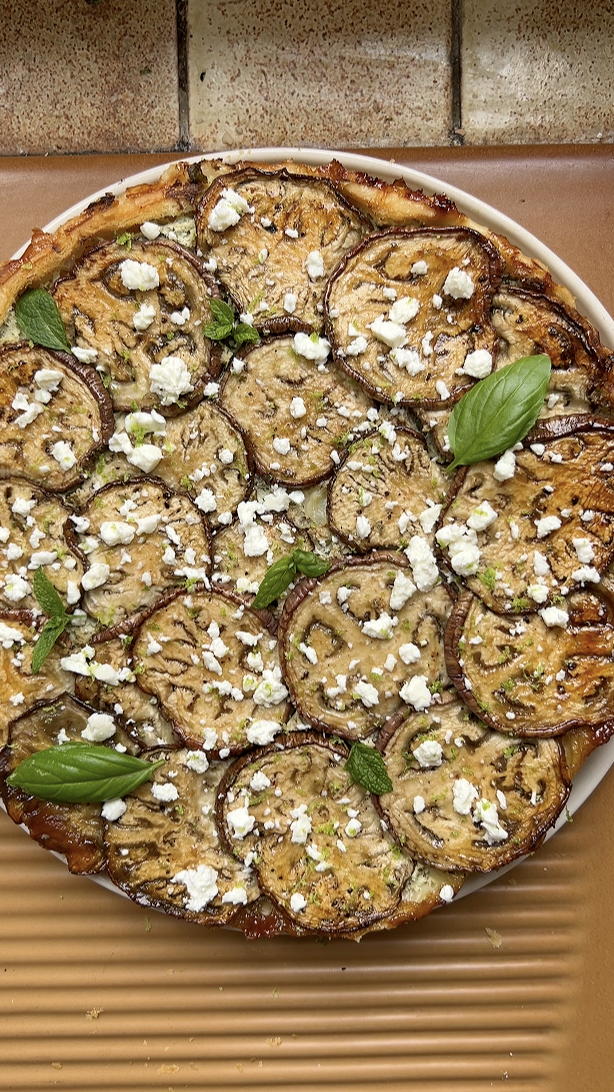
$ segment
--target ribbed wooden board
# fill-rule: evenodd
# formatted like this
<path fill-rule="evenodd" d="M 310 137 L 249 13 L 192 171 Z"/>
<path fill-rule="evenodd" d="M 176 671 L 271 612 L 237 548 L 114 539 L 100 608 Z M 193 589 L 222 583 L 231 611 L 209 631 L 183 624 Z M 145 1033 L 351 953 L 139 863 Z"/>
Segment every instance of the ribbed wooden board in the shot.
<path fill-rule="evenodd" d="M 18 1092 L 55 1088 L 108 1092 L 120 1090 L 338 1092 L 347 1089 L 404 1092 L 483 1092 L 496 1087 L 520 1092 L 609 1092 L 613 1062 L 614 960 L 610 940 L 614 882 L 614 776 L 602 783 L 574 820 L 532 858 L 481 891 L 417 924 L 355 943 L 288 939 L 254 942 L 228 931 L 208 932 L 140 908 L 87 879 L 73 877 L 0 813 L 0 1088 Z M 603 214 L 602 194 L 613 191 L 614 157 L 602 150 L 542 150 L 538 152 L 468 151 L 397 153 L 397 159 L 461 185 L 523 222 L 567 260 L 612 309 L 614 289 L 598 255 L 612 253 L 614 226 Z M 6 257 L 29 230 L 83 195 L 145 165 L 144 156 L 0 162 L 2 244 Z"/>

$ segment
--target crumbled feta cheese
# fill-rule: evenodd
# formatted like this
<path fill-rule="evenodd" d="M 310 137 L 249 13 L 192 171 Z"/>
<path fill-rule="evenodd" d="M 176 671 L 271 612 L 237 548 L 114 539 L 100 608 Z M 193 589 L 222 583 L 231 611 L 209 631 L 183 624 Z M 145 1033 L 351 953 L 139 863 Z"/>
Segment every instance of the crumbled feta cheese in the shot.
<path fill-rule="evenodd" d="M 433 552 L 427 541 L 417 535 L 411 538 L 407 547 L 404 551 L 410 563 L 415 584 L 420 591 L 427 591 L 434 587 L 439 579 L 439 573 Z"/>
<path fill-rule="evenodd" d="M 413 706 L 416 711 L 421 711 L 429 707 L 432 702 L 432 696 L 428 687 L 428 681 L 426 676 L 420 675 L 416 675 L 405 682 L 399 693 L 403 701 Z"/>
<path fill-rule="evenodd" d="M 421 658 L 421 654 L 420 650 L 416 644 L 412 642 L 407 642 L 409 643 L 402 644 L 399 649 L 399 655 L 403 663 L 407 665 L 418 662 Z"/>
<path fill-rule="evenodd" d="M 424 811 L 426 807 L 426 803 L 424 797 L 420 795 L 416 795 L 413 799 L 413 810 L 416 815 L 420 814 Z"/>
<path fill-rule="evenodd" d="M 299 913 L 305 909 L 307 905 L 307 900 L 301 893 L 296 892 L 291 895 L 290 902 L 290 907 L 293 913 Z"/>
<path fill-rule="evenodd" d="M 295 352 L 300 355 L 319 364 L 325 362 L 328 358 L 330 350 L 330 344 L 325 338 L 319 337 L 316 339 L 305 333 L 300 332 L 294 335 L 292 342 L 292 346 Z"/>
<path fill-rule="evenodd" d="M 442 294 L 447 295 L 455 299 L 469 299 L 473 295 L 474 289 L 474 284 L 472 278 L 463 270 L 458 267 L 454 267 L 448 274 L 442 288 Z"/>
<path fill-rule="evenodd" d="M 283 437 L 275 437 L 273 440 L 273 448 L 278 454 L 285 455 L 289 454 L 291 448 L 290 439 Z"/>
<path fill-rule="evenodd" d="M 390 359 L 400 368 L 406 370 L 410 376 L 414 376 L 425 370 L 426 366 L 418 353 L 415 349 L 406 349 L 400 347 L 393 348 L 389 355 Z"/>
<path fill-rule="evenodd" d="M 291 401 L 290 406 L 290 413 L 293 418 L 297 419 L 303 417 L 307 411 L 304 401 L 302 397 L 295 396 Z"/>
<path fill-rule="evenodd" d="M 467 521 L 467 526 L 476 531 L 483 531 L 493 523 L 498 517 L 498 513 L 493 509 L 488 501 L 484 501 L 479 507 L 475 509 Z"/>
<path fill-rule="evenodd" d="M 371 684 L 361 680 L 354 687 L 352 693 L 352 697 L 357 698 L 367 708 L 371 708 L 379 704 L 379 694 L 375 686 Z"/>
<path fill-rule="evenodd" d="M 207 223 L 210 230 L 222 232 L 238 223 L 244 214 L 253 212 L 253 209 L 244 198 L 231 188 L 224 188 L 220 197 L 209 216 Z"/>
<path fill-rule="evenodd" d="M 120 264 L 119 269 L 121 279 L 124 286 L 130 290 L 147 291 L 159 286 L 159 274 L 155 267 L 146 262 L 137 261 L 132 259 L 126 259 Z"/>
<path fill-rule="evenodd" d="M 391 322 L 403 325 L 412 320 L 418 313 L 420 305 L 418 299 L 409 296 L 405 296 L 395 302 L 391 308 L 389 314 L 389 318 Z"/>
<path fill-rule="evenodd" d="M 237 839 L 242 839 L 251 832 L 256 822 L 255 816 L 249 813 L 247 806 L 244 806 L 228 811 L 226 817 L 227 824 L 231 828 L 232 836 Z"/>
<path fill-rule="evenodd" d="M 127 456 L 127 460 L 129 464 L 134 466 L 141 470 L 146 474 L 151 472 L 163 457 L 163 453 L 157 446 L 150 444 L 143 444 L 138 447 L 131 449 Z"/>
<path fill-rule="evenodd" d="M 179 400 L 182 395 L 194 389 L 189 370 L 184 360 L 180 357 L 170 355 L 150 367 L 149 380 L 152 393 L 159 396 L 162 405 L 167 406 Z"/>
<path fill-rule="evenodd" d="M 194 499 L 194 503 L 202 512 L 207 513 L 217 510 L 217 503 L 215 495 L 212 490 L 205 487 L 200 492 Z"/>
<path fill-rule="evenodd" d="M 440 744 L 435 740 L 424 740 L 412 752 L 419 764 L 423 768 L 431 768 L 440 766 L 443 761 L 443 750 Z"/>
<path fill-rule="evenodd" d="M 130 543 L 133 539 L 135 534 L 135 526 L 122 521 L 104 521 L 100 527 L 100 536 L 107 545 L 113 546 L 119 543 L 126 544 Z"/>
<path fill-rule="evenodd" d="M 51 453 L 53 457 L 64 471 L 68 471 L 77 463 L 77 459 L 70 445 L 65 441 L 58 441 L 51 447 Z"/>
<path fill-rule="evenodd" d="M 541 609 L 539 613 L 547 627 L 557 627 L 566 628 L 569 620 L 569 616 L 568 612 L 556 606 Z"/>
<path fill-rule="evenodd" d="M 396 575 L 390 597 L 390 610 L 395 611 L 400 610 L 416 591 L 416 586 L 410 578 L 400 571 Z"/>
<path fill-rule="evenodd" d="M 572 539 L 572 544 L 573 546 L 579 561 L 584 564 L 590 563 L 594 559 L 595 555 L 594 549 L 589 539 L 582 537 L 577 537 Z"/>
<path fill-rule="evenodd" d="M 133 325 L 136 330 L 141 332 L 147 329 L 152 323 L 156 316 L 156 308 L 151 304 L 143 302 L 138 310 L 133 316 Z"/>
<path fill-rule="evenodd" d="M 383 313 L 370 324 L 367 324 L 367 329 L 371 330 L 377 339 L 393 349 L 398 349 L 404 346 L 407 340 L 407 334 L 404 326 L 392 321 L 386 320 Z"/>
<path fill-rule="evenodd" d="M 105 563 L 95 562 L 83 575 L 81 582 L 82 587 L 87 591 L 103 586 L 108 579 L 110 574 L 110 566 Z"/>
<path fill-rule="evenodd" d="M 365 540 L 371 532 L 371 525 L 369 521 L 363 514 L 357 516 L 356 521 L 356 537 Z"/>
<path fill-rule="evenodd" d="M 439 894 L 439 898 L 445 903 L 449 903 L 453 900 L 454 896 L 454 890 L 451 884 L 444 884 L 441 888 Z"/>
<path fill-rule="evenodd" d="M 493 359 L 491 353 L 483 349 L 479 349 L 467 354 L 463 365 L 460 371 L 477 379 L 482 379 L 491 373 L 493 364 Z"/>
<path fill-rule="evenodd" d="M 385 611 L 376 618 L 370 619 L 364 622 L 362 629 L 363 633 L 367 636 L 383 640 L 388 640 L 392 638 L 393 634 L 394 621 Z M 412 590 L 406 598 L 416 590 L 414 585 L 409 580 Z"/>
<path fill-rule="evenodd" d="M 498 481 L 502 482 L 510 479 L 514 476 L 516 465 L 516 457 L 512 449 L 506 451 L 497 461 L 493 469 L 493 477 Z"/>
<path fill-rule="evenodd" d="M 325 274 L 323 257 L 317 249 L 308 254 L 304 266 L 308 274 L 311 281 L 323 278 Z"/>
<path fill-rule="evenodd" d="M 179 870 L 172 878 L 172 883 L 180 883 L 185 886 L 187 894 L 185 905 L 186 909 L 195 912 L 199 912 L 218 895 L 218 888 L 217 884 L 218 874 L 217 870 L 205 864 L 199 864 L 196 868 Z"/>
<path fill-rule="evenodd" d="M 540 539 L 545 537 L 561 527 L 561 521 L 559 517 L 555 516 L 547 516 L 534 521 L 537 531 L 537 538 Z"/>
<path fill-rule="evenodd" d="M 478 799 L 479 793 L 475 786 L 471 782 L 464 778 L 459 778 L 454 781 L 453 788 L 453 808 L 459 814 L 466 815 L 470 814 L 474 801 Z"/>
<path fill-rule="evenodd" d="M 475 822 L 480 823 L 484 827 L 485 833 L 485 840 L 490 846 L 507 840 L 508 834 L 506 830 L 500 825 L 499 820 L 497 806 L 485 799 L 483 799 L 477 802 L 473 813 Z"/>
<path fill-rule="evenodd" d="M 101 742 L 110 738 L 115 734 L 116 726 L 112 717 L 108 714 L 98 713 L 94 713 L 88 717 L 85 729 L 82 730 L 81 736 L 84 740 L 94 743 Z"/>

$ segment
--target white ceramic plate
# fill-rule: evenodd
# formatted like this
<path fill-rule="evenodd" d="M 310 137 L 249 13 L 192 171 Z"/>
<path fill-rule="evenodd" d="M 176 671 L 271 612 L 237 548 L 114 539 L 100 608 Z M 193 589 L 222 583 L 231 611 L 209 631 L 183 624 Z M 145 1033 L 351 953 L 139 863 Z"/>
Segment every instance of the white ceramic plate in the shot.
<path fill-rule="evenodd" d="M 571 268 L 536 237 L 514 221 L 487 204 L 464 191 L 423 173 L 372 157 L 330 150 L 294 147 L 241 149 L 230 152 L 216 152 L 185 158 L 189 163 L 208 159 L 219 159 L 231 165 L 239 161 L 280 162 L 289 158 L 308 165 L 321 165 L 336 159 L 348 169 L 373 175 L 389 182 L 401 177 L 411 189 L 421 189 L 426 193 L 445 193 L 466 214 L 476 222 L 504 236 L 526 254 L 539 260 L 547 266 L 555 280 L 568 288 L 576 298 L 577 310 L 589 319 L 599 332 L 605 345 L 614 345 L 614 321 L 597 298 Z M 567 813 L 573 814 L 595 789 L 614 762 L 614 737 L 590 756 L 575 778 L 567 807 L 546 837 L 551 836 L 567 822 Z M 45 226 L 44 231 L 52 232 L 106 193 L 120 194 L 133 185 L 155 182 L 170 164 L 163 164 L 131 176 L 90 195 L 68 209 Z M 517 861 L 496 872 L 470 878 L 465 884 L 457 897 L 472 893 L 515 866 Z M 106 877 L 91 877 L 104 886 L 123 895 Z M 21 257 L 27 243 L 13 257 Z"/>

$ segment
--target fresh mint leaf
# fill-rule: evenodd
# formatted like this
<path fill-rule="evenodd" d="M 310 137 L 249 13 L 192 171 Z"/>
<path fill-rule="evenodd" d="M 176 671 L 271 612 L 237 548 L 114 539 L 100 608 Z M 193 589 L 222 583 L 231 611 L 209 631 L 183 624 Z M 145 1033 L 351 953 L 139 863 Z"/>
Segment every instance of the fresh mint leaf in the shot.
<path fill-rule="evenodd" d="M 353 781 L 376 795 L 391 792 L 393 787 L 383 758 L 380 752 L 369 746 L 360 742 L 356 742 L 352 746 L 345 767 Z"/>
<path fill-rule="evenodd" d="M 220 299 L 216 298 L 209 298 L 209 304 L 213 319 L 222 325 L 228 325 L 232 328 L 235 321 L 235 316 L 231 307 L 226 303 Z"/>
<path fill-rule="evenodd" d="M 63 618 L 65 615 L 65 607 L 56 589 L 44 572 L 40 565 L 34 574 L 33 583 L 33 591 L 39 605 L 46 614 L 53 618 Z"/>
<path fill-rule="evenodd" d="M 479 382 L 458 401 L 451 414 L 448 427 L 448 437 L 454 460 L 447 470 L 453 470 L 462 465 L 471 465 L 500 454 L 524 438 L 535 423 L 541 409 L 551 373 L 551 362 L 548 356 L 541 354 L 523 358 L 494 372 Z"/>
<path fill-rule="evenodd" d="M 37 674 L 57 641 L 66 628 L 69 620 L 67 615 L 63 615 L 48 619 L 43 628 L 39 636 L 33 649 L 31 665 L 32 674 Z"/>
<path fill-rule="evenodd" d="M 296 575 L 296 565 L 291 554 L 281 558 L 271 565 L 264 576 L 252 605 L 253 609 L 262 609 L 268 606 L 277 599 L 288 587 Z"/>
<path fill-rule="evenodd" d="M 214 341 L 220 341 L 229 337 L 233 329 L 232 324 L 228 325 L 221 322 L 212 322 L 207 324 L 203 327 L 203 331 L 206 337 Z"/>
<path fill-rule="evenodd" d="M 255 328 L 246 323 L 238 323 L 234 329 L 233 336 L 237 349 L 245 344 L 255 344 L 260 340 L 260 336 Z"/>
<path fill-rule="evenodd" d="M 163 764 L 163 760 L 148 762 L 106 747 L 77 742 L 70 742 L 34 753 L 20 763 L 7 779 L 7 784 L 17 787 L 32 796 L 57 803 L 82 803 L 99 802 L 123 796 L 131 792 L 150 778 L 154 770 Z"/>
<path fill-rule="evenodd" d="M 291 555 L 299 572 L 307 576 L 316 577 L 328 572 L 330 568 L 330 563 L 322 559 L 312 552 L 304 551 L 300 549 L 294 549 Z"/>
<path fill-rule="evenodd" d="M 41 288 L 27 290 L 21 295 L 15 306 L 15 316 L 21 333 L 27 338 L 36 344 L 46 348 L 62 351 L 68 351 L 68 344 L 64 325 L 58 307 L 50 293 Z"/>

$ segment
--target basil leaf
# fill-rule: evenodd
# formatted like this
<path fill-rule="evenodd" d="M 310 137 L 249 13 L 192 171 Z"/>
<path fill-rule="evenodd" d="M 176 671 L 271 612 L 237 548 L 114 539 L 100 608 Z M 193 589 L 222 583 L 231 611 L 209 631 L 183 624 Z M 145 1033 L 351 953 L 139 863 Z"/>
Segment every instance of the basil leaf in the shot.
<path fill-rule="evenodd" d="M 292 554 L 279 559 L 269 568 L 264 576 L 252 605 L 253 609 L 261 609 L 267 607 L 285 591 L 296 575 L 296 566 Z"/>
<path fill-rule="evenodd" d="M 327 572 L 330 568 L 330 563 L 320 558 L 314 553 L 305 551 L 298 549 L 294 549 L 291 555 L 297 568 L 302 574 L 313 577 L 319 576 Z"/>
<path fill-rule="evenodd" d="M 50 293 L 42 288 L 26 290 L 18 300 L 15 306 L 16 320 L 22 334 L 35 343 L 46 348 L 64 351 L 68 351 L 68 344 L 64 325 L 58 307 Z"/>
<path fill-rule="evenodd" d="M 40 566 L 39 566 L 34 574 L 33 583 L 33 588 L 34 594 L 40 606 L 44 612 L 53 618 L 62 618 L 66 615 L 64 605 L 57 591 Z"/>
<path fill-rule="evenodd" d="M 216 298 L 210 298 L 209 301 L 210 308 L 213 318 L 222 325 L 228 325 L 232 328 L 235 321 L 235 316 L 231 307 L 226 303 L 220 299 Z"/>
<path fill-rule="evenodd" d="M 392 791 L 393 786 L 382 755 L 371 746 L 358 742 L 352 745 L 345 767 L 353 781 L 376 795 L 380 795 Z"/>
<path fill-rule="evenodd" d="M 57 641 L 66 628 L 69 620 L 68 616 L 64 615 L 62 616 L 49 619 L 45 624 L 39 636 L 33 649 L 31 665 L 32 674 L 37 674 Z"/>
<path fill-rule="evenodd" d="M 58 803 L 81 803 L 100 802 L 122 796 L 132 791 L 151 777 L 154 770 L 163 764 L 164 759 L 151 763 L 106 747 L 77 742 L 70 742 L 32 754 L 17 766 L 15 770 L 7 779 L 7 784 L 17 787 L 32 796 Z"/>
<path fill-rule="evenodd" d="M 452 470 L 461 465 L 470 465 L 495 456 L 511 448 L 526 436 L 538 417 L 548 385 L 551 371 L 551 362 L 548 356 L 542 354 L 524 358 L 504 367 L 481 380 L 458 401 L 451 414 L 448 427 L 449 444 L 455 459 L 447 469 Z"/>
<path fill-rule="evenodd" d="M 237 348 L 245 344 L 256 343 L 260 340 L 260 336 L 255 328 L 246 323 L 239 323 L 235 328 L 233 334 L 234 340 Z"/>
<path fill-rule="evenodd" d="M 207 323 L 203 328 L 203 332 L 208 339 L 213 340 L 223 340 L 231 334 L 233 329 L 232 324 L 224 324 L 220 322 Z"/>

